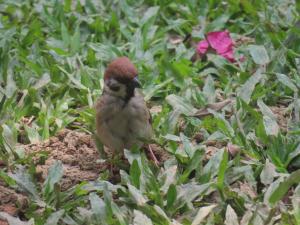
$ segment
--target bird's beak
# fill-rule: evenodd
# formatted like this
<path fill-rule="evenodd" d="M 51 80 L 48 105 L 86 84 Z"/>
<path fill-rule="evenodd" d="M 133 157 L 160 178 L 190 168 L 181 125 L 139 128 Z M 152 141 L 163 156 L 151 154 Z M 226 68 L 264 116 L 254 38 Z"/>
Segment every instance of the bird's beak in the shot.
<path fill-rule="evenodd" d="M 135 77 L 131 82 L 133 87 L 136 88 L 141 88 L 142 85 L 141 84 L 137 77 Z"/>

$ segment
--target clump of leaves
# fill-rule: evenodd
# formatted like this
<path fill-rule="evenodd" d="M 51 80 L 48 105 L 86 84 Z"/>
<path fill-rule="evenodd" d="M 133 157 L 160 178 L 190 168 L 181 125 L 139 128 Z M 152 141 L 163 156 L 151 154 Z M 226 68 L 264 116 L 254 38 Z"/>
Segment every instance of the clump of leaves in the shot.
<path fill-rule="evenodd" d="M 299 93 L 300 81 L 298 76 L 300 68 L 299 35 L 299 4 L 295 0 L 255 1 L 244 0 L 239 2 L 211 1 L 160 2 L 152 0 L 142 1 L 35 1 L 16 1 L 5 0 L 0 3 L 0 177 L 9 187 L 26 192 L 30 202 L 21 220 L 1 212 L 0 219 L 5 218 L 11 224 L 206 224 L 300 224 L 299 199 Z M 130 164 L 130 170 L 121 170 L 121 183 L 114 184 L 99 178 L 96 182 L 83 183 L 64 191 L 60 190 L 60 181 L 63 175 L 62 163 L 58 162 L 53 164 L 44 183 L 40 185 L 35 179 L 35 166 L 20 145 L 44 141 L 64 128 L 79 129 L 92 135 L 94 131 L 94 103 L 103 90 L 102 76 L 107 62 L 120 55 L 127 55 L 134 61 L 138 68 L 146 100 L 157 110 L 152 110 L 155 141 L 172 155 L 160 169 L 154 169 L 142 153 L 127 150 L 125 154 Z M 195 52 L 194 43 L 205 39 L 205 34 L 226 29 L 235 43 L 235 58 L 243 54 L 244 60 L 231 63 L 219 55 L 207 51 L 205 57 L 192 63 L 191 59 Z M 232 146 L 236 147 L 236 153 L 232 155 Z"/>

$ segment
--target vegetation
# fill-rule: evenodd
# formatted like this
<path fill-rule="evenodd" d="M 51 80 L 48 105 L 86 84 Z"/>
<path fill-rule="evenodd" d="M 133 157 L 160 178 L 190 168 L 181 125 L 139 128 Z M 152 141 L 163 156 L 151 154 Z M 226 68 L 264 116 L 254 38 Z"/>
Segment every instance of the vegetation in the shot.
<path fill-rule="evenodd" d="M 69 224 L 129 224 L 158 225 L 177 224 L 300 224 L 300 121 L 299 117 L 300 101 L 298 94 L 300 86 L 300 38 L 299 17 L 300 4 L 293 0 L 255 0 L 225 1 L 215 0 L 201 1 L 113 0 L 101 1 L 91 0 L 73 1 L 0 0 L 0 142 L 1 180 L 11 188 L 25 192 L 30 200 L 20 220 L 2 212 L 0 218 L 7 218 L 10 224 Z M 60 160 L 53 164 L 44 183 L 37 182 L 35 166 L 32 162 L 32 156 L 24 152 L 22 145 L 48 139 L 64 128 L 75 129 L 91 134 L 95 132 L 94 122 L 95 114 L 93 106 L 103 89 L 103 72 L 108 62 L 114 58 L 123 55 L 129 56 L 138 68 L 144 94 L 152 113 L 156 144 L 172 155 L 160 168 L 156 168 L 143 154 L 127 150 L 125 155 L 130 163 L 130 169 L 121 171 L 121 182 L 113 184 L 100 174 L 96 182 L 84 182 L 64 191 L 60 189 L 59 183 L 63 175 L 63 169 Z M 194 62 L 190 60 L 195 52 L 197 42 L 204 39 L 209 31 L 228 30 L 235 43 L 236 63 L 232 63 L 211 52 Z M 215 104 L 224 101 L 230 104 L 219 107 Z"/>

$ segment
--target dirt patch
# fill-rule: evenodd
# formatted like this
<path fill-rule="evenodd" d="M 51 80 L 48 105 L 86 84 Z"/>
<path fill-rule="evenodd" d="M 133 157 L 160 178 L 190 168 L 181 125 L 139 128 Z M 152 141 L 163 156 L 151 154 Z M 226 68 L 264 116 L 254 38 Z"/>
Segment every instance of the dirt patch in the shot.
<path fill-rule="evenodd" d="M 100 156 L 90 135 L 76 131 L 64 130 L 59 132 L 57 136 L 51 138 L 47 141 L 35 144 L 25 145 L 24 147 L 26 154 L 34 154 L 33 161 L 37 165 L 36 169 L 40 176 L 40 182 L 44 181 L 47 176 L 48 170 L 55 160 L 59 160 L 63 163 L 64 175 L 61 184 L 62 190 L 65 190 L 83 181 L 87 181 L 96 180 L 101 172 L 105 171 L 108 167 L 107 163 L 103 162 L 100 162 Z"/>
<path fill-rule="evenodd" d="M 0 184 L 0 212 L 5 212 L 13 216 L 15 216 L 26 207 L 28 202 L 27 198 L 23 195 L 9 188 L 4 186 L 4 184 Z M 7 222 L 0 219 L 0 225 L 5 225 L 9 224 Z"/>
<path fill-rule="evenodd" d="M 63 130 L 55 136 L 44 142 L 35 144 L 25 145 L 24 147 L 26 154 L 30 154 L 34 155 L 33 160 L 36 165 L 36 168 L 40 178 L 41 183 L 46 179 L 49 167 L 53 164 L 55 160 L 59 160 L 63 162 L 64 175 L 61 182 L 61 187 L 63 191 L 83 181 L 92 181 L 97 179 L 102 172 L 109 170 L 111 170 L 111 165 L 103 160 L 100 160 L 101 158 L 92 138 L 91 135 L 80 132 L 68 130 Z M 154 144 L 150 144 L 152 149 L 159 162 L 165 162 L 170 156 L 165 150 Z M 110 174 L 111 181 L 115 181 L 115 176 L 119 176 L 119 170 L 113 170 L 113 174 Z M 109 158 L 110 153 L 108 153 L 106 149 Z"/>
<path fill-rule="evenodd" d="M 7 204 L 12 205 L 10 204 L 15 203 L 21 206 L 25 206 L 27 203 L 27 199 L 24 195 L 20 194 L 13 190 L 7 187 L 1 185 L 0 188 L 0 211 L 2 211 L 1 209 L 5 208 L 4 205 Z M 10 209 L 8 213 L 12 211 Z"/>
<path fill-rule="evenodd" d="M 160 166 L 161 165 L 167 160 L 170 159 L 171 155 L 165 150 L 163 148 L 156 144 L 152 144 L 148 145 L 150 146 L 155 156 L 159 162 Z M 148 158 L 150 159 L 151 157 L 149 156 L 150 154 L 148 150 L 148 148 L 146 148 L 145 151 Z"/>
<path fill-rule="evenodd" d="M 282 131 L 287 132 L 288 128 L 288 120 L 290 116 L 290 113 L 287 112 L 287 110 L 286 106 L 281 106 L 282 105 L 278 106 L 271 106 L 270 108 L 275 115 L 276 117 L 277 122 Z"/>
<path fill-rule="evenodd" d="M 102 172 L 112 171 L 109 163 L 102 160 L 90 134 L 68 130 L 63 130 L 53 137 L 46 141 L 33 144 L 24 145 L 20 146 L 23 147 L 27 156 L 32 158 L 32 162 L 36 165 L 36 170 L 38 182 L 42 183 L 47 178 L 48 170 L 56 160 L 60 160 L 63 165 L 64 174 L 61 183 L 61 189 L 66 190 L 75 185 L 84 181 L 93 181 L 97 179 Z M 26 208 L 27 202 L 27 198 L 23 195 L 8 187 L 4 183 L 0 181 L 0 211 L 8 213 L 13 216 L 18 216 L 21 211 Z M 169 158 L 170 156 L 164 149 L 155 144 L 151 144 L 152 150 L 161 164 Z M 119 170 L 114 170 L 110 175 L 110 181 L 113 182 L 119 177 Z M 6 222 L 0 220 L 0 225 L 7 224 Z M 146 154 L 148 155 L 147 149 Z"/>

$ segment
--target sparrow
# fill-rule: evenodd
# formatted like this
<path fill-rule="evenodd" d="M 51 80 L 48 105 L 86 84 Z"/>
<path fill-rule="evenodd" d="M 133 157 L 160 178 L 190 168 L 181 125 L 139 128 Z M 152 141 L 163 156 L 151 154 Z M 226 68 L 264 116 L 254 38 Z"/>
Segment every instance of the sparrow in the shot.
<path fill-rule="evenodd" d="M 117 154 L 123 154 L 123 149 L 130 149 L 135 146 L 142 147 L 143 141 L 151 139 L 153 132 L 151 122 L 151 116 L 143 97 L 138 89 L 141 85 L 138 79 L 138 71 L 131 61 L 126 57 L 119 57 L 111 62 L 107 67 L 104 74 L 104 88 L 102 94 L 96 103 L 96 125 L 97 135 L 102 143 L 112 151 L 114 155 Z M 153 156 L 156 164 L 158 162 L 150 147 L 150 154 L 153 159 Z"/>

